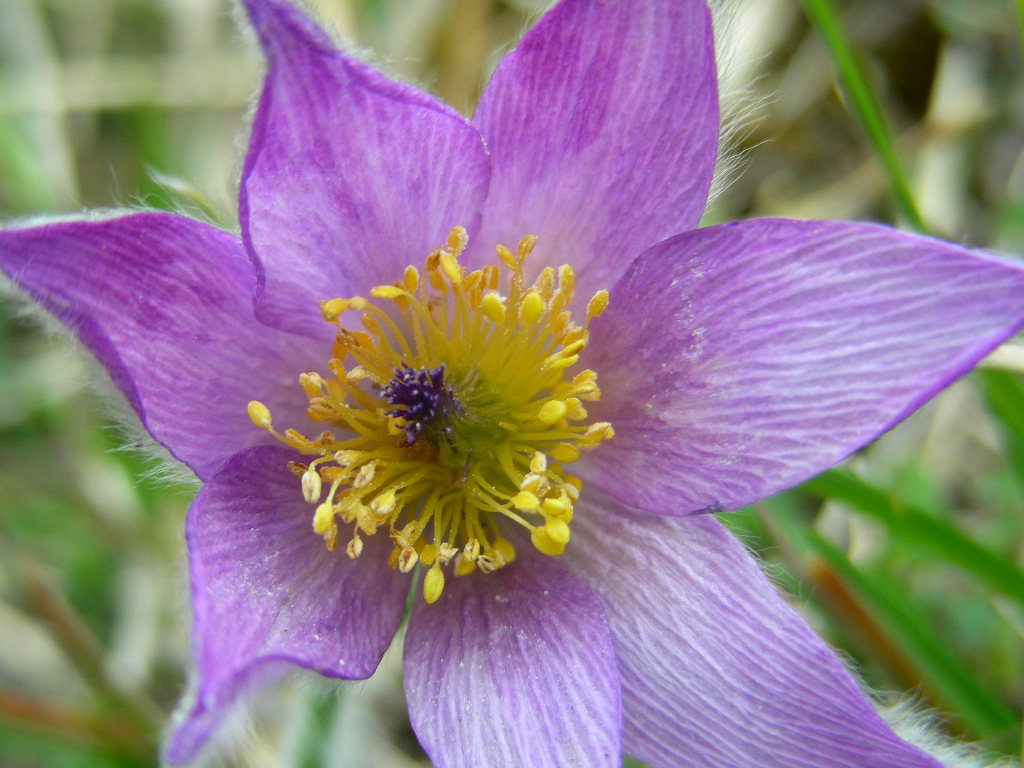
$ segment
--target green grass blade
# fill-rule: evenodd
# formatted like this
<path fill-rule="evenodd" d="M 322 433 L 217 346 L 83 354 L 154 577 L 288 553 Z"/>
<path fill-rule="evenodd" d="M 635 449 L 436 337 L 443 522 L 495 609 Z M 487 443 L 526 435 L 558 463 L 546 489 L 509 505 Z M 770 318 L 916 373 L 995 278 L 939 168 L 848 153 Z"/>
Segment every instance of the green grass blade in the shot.
<path fill-rule="evenodd" d="M 1012 712 L 978 683 L 956 656 L 938 639 L 927 621 L 902 593 L 898 585 L 864 572 L 849 561 L 845 555 L 810 528 L 797 522 L 783 500 L 774 498 L 765 503 L 773 522 L 798 551 L 819 557 L 828 567 L 853 593 L 881 630 L 911 663 L 926 684 L 949 708 L 957 713 L 977 737 L 997 737 L 999 741 L 1008 740 L 1007 734 L 1014 734 L 1017 723 Z"/>
<path fill-rule="evenodd" d="M 990 412 L 995 416 L 1004 440 L 1006 459 L 1020 484 L 1024 486 L 1024 385 L 1019 377 L 1006 371 L 991 369 L 979 369 L 974 375 L 980 380 L 983 394 Z"/>
<path fill-rule="evenodd" d="M 978 683 L 966 668 L 935 635 L 932 630 L 915 617 L 909 608 L 893 598 L 891 590 L 857 568 L 838 550 L 809 529 L 808 536 L 815 550 L 860 598 L 865 606 L 895 643 L 900 646 L 942 699 L 957 712 L 972 731 L 982 737 L 1008 732 L 1017 726 L 1013 713 Z"/>
<path fill-rule="evenodd" d="M 980 378 L 987 403 L 991 411 L 1002 421 L 1008 432 L 1012 433 L 1015 439 L 1024 442 L 1024 385 L 1018 377 L 1006 371 L 991 369 L 979 369 L 975 375 Z"/>
<path fill-rule="evenodd" d="M 861 124 L 889 179 L 894 204 L 906 224 L 921 232 L 927 231 L 916 206 L 880 107 L 856 58 L 840 27 L 837 16 L 830 0 L 802 0 L 807 16 L 824 40 L 836 67 L 840 82 L 850 107 Z"/>
<path fill-rule="evenodd" d="M 949 524 L 912 508 L 894 505 L 886 493 L 847 471 L 833 468 L 803 484 L 800 489 L 816 497 L 841 501 L 881 522 L 894 536 L 907 543 L 913 544 L 962 568 L 994 591 L 1012 598 L 1024 605 L 1024 572 L 995 552 L 974 541 Z"/>
<path fill-rule="evenodd" d="M 1021 47 L 1023 54 L 1024 52 L 1024 0 L 1014 0 L 1014 5 L 1016 14 L 1017 28 L 1018 43 Z"/>

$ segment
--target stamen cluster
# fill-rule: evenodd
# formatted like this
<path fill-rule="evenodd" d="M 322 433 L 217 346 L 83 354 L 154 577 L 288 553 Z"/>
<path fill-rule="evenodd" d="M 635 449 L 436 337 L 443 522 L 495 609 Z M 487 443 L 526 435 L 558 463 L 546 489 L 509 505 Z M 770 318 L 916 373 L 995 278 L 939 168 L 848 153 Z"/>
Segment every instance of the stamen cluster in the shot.
<path fill-rule="evenodd" d="M 338 326 L 326 377 L 310 372 L 298 377 L 309 401 L 306 415 L 326 428 L 314 439 L 292 429 L 276 433 L 268 409 L 256 400 L 248 405 L 251 421 L 300 453 L 318 457 L 307 464 L 291 463 L 307 502 L 316 505 L 312 526 L 332 551 L 337 545 L 340 525 L 352 530 L 345 552 L 355 559 L 363 549 L 362 537 L 386 527 L 393 545 L 389 563 L 407 573 L 419 562 L 425 567 L 424 597 L 433 603 L 444 589 L 444 567 L 451 565 L 456 575 L 497 570 L 515 559 L 515 545 L 501 533 L 502 519 L 527 528 L 533 546 L 546 555 L 561 555 L 570 537 L 569 525 L 583 484 L 563 467 L 615 434 L 609 422 L 585 423 L 588 415 L 583 403 L 600 399 L 596 373 L 588 369 L 567 377 L 588 342 L 588 324 L 608 306 L 608 292 L 599 290 L 589 301 L 583 326 L 574 323 L 569 309 L 575 277 L 570 266 L 543 269 L 532 285 L 525 285 L 523 264 L 537 243 L 533 235 L 521 239 L 514 253 L 503 246 L 496 248 L 499 261 L 467 274 L 458 261 L 468 241 L 465 229 L 456 227 L 444 246 L 428 254 L 421 272 L 410 265 L 397 283 L 373 287 L 370 297 L 333 298 L 319 304 L 324 320 Z M 341 325 L 342 315 L 360 312 L 359 329 Z"/>

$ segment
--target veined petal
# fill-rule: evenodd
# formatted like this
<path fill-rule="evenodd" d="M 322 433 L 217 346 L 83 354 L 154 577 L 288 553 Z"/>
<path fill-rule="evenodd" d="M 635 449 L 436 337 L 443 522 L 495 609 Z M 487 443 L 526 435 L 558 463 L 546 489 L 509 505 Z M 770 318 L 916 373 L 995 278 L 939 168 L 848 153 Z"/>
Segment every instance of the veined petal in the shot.
<path fill-rule="evenodd" d="M 234 456 L 193 501 L 187 523 L 193 614 L 193 646 L 199 682 L 194 706 L 171 736 L 166 755 L 175 764 L 192 758 L 248 679 L 260 668 L 272 662 L 286 661 L 338 679 L 364 679 L 374 672 L 399 623 L 409 580 L 388 569 L 386 552 L 391 545 L 385 536 L 368 537 L 361 557 L 351 561 L 343 551 L 329 552 L 311 527 L 312 509 L 297 492 L 297 482 L 285 465 L 295 456 L 284 448 L 264 445 Z"/>
<path fill-rule="evenodd" d="M 666 240 L 644 253 L 612 292 L 612 305 L 592 327 L 590 366 L 601 373 L 603 400 L 592 411 L 615 425 L 616 437 L 579 468 L 589 481 L 625 504 L 655 513 L 682 514 L 707 509 L 736 508 L 793 485 L 839 461 L 906 416 L 971 367 L 1024 323 L 1024 268 L 949 244 L 868 224 L 763 219 L 703 229 Z"/>
<path fill-rule="evenodd" d="M 599 493 L 592 493 L 573 522 L 573 541 L 564 556 L 566 567 L 598 594 L 609 615 L 623 687 L 623 750 L 656 768 L 824 768 L 940 768 L 936 761 L 897 738 L 882 721 L 838 659 L 772 588 L 749 553 L 710 515 L 674 519 L 632 512 Z"/>
<path fill-rule="evenodd" d="M 495 170 L 480 243 L 513 243 L 526 232 L 539 235 L 538 250 L 545 262 L 573 264 L 582 296 L 610 286 L 642 249 L 670 235 L 694 227 L 703 212 L 715 160 L 719 126 L 713 43 L 708 8 L 703 0 L 639 0 L 635 2 L 592 2 L 588 0 L 564 0 L 539 20 L 498 67 L 481 100 L 473 120 L 485 137 Z"/>
<path fill-rule="evenodd" d="M 405 642 L 405 686 L 412 724 L 423 746 L 439 768 L 514 767 L 549 768 L 619 766 L 620 692 L 606 616 L 593 593 L 550 559 L 522 547 L 515 562 L 492 575 L 450 578 L 439 601 L 430 607 L 421 602 L 414 608 Z"/>
<path fill-rule="evenodd" d="M 324 33 L 285 0 L 245 0 L 244 4 L 268 58 L 268 71 L 254 121 L 240 192 L 240 218 L 244 240 L 258 261 L 258 314 L 265 321 L 279 327 L 320 336 L 330 335 L 318 312 L 316 301 L 360 292 L 377 283 L 390 283 L 407 264 L 420 262 L 458 224 L 473 228 L 488 184 L 489 165 L 479 133 L 457 113 L 415 89 L 399 84 L 333 48 Z"/>
<path fill-rule="evenodd" d="M 168 214 L 144 213 L 101 221 L 73 221 L 0 232 L 0 269 L 72 330 L 105 367 L 155 439 L 205 480 L 236 451 L 267 440 L 266 435 L 253 427 L 246 414 L 247 401 L 258 396 L 277 414 L 297 421 L 303 414 L 302 398 L 288 397 L 296 390 L 295 377 L 314 357 L 306 340 L 265 327 L 255 320 L 252 309 L 253 271 L 241 243 L 231 235 L 199 222 Z"/>

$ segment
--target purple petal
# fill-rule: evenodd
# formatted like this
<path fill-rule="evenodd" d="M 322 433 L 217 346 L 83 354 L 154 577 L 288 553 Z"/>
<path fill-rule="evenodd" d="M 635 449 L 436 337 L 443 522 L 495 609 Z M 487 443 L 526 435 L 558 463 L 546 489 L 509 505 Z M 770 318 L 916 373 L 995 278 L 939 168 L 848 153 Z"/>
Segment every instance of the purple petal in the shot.
<path fill-rule="evenodd" d="M 251 301 L 254 279 L 250 262 L 237 238 L 209 226 L 182 217 L 151 213 L 100 221 L 55 223 L 33 228 L 0 232 L 0 269 L 70 328 L 103 364 L 156 440 L 205 479 L 236 451 L 267 440 L 266 434 L 253 427 L 246 414 L 246 403 L 253 398 L 263 400 L 286 425 L 303 424 L 306 401 L 295 379 L 313 357 L 308 341 L 265 327 L 254 319 Z"/>
<path fill-rule="evenodd" d="M 439 768 L 525 766 L 543 768 L 619 766 L 620 693 L 606 617 L 592 592 L 567 574 L 551 559 L 523 548 L 514 564 L 494 574 L 449 578 L 440 601 L 429 607 L 420 600 L 414 608 L 405 642 L 405 687 L 413 726 L 423 746 Z"/>
<path fill-rule="evenodd" d="M 317 300 L 366 292 L 371 285 L 394 282 L 407 264 L 419 265 L 430 251 L 443 243 L 452 226 L 473 227 L 488 184 L 489 164 L 478 131 L 454 111 L 413 88 L 396 83 L 333 48 L 321 31 L 285 0 L 245 0 L 245 5 L 268 59 L 268 71 L 255 119 L 240 192 L 240 215 L 244 239 L 260 262 L 259 316 L 277 327 L 323 336 L 329 329 L 318 316 Z"/>
<path fill-rule="evenodd" d="M 609 614 L 623 688 L 623 750 L 657 768 L 749 768 L 910 768 L 939 767 L 937 762 L 897 738 L 881 720 L 838 659 L 780 597 L 742 546 L 711 515 L 674 519 L 631 512 L 606 497 L 585 489 L 585 502 L 573 522 L 573 538 L 564 556 L 567 568 L 597 592 Z"/>
<path fill-rule="evenodd" d="M 592 2 L 588 0 L 565 0 L 540 19 L 514 50 L 502 61 L 482 96 L 474 120 L 486 139 L 495 172 L 485 214 L 483 245 L 489 248 L 497 241 L 511 246 L 526 233 L 539 235 L 537 255 L 549 264 L 569 263 L 578 269 L 578 285 L 586 299 L 596 288 L 610 288 L 639 252 L 660 239 L 695 226 L 703 212 L 715 159 L 718 134 L 717 87 L 710 19 L 704 0 L 644 0 L 637 2 Z"/>
<path fill-rule="evenodd" d="M 791 486 L 837 462 L 895 424 L 977 362 L 1024 323 L 1024 269 L 950 244 L 868 224 L 755 220 L 687 233 L 660 243 L 641 256 L 611 294 L 611 307 L 593 326 L 592 356 L 584 362 L 599 372 L 604 398 L 593 412 L 614 424 L 617 437 L 590 456 L 579 473 L 628 506 L 656 513 L 679 514 L 710 508 L 735 508 Z"/>
<path fill-rule="evenodd" d="M 191 712 L 171 737 L 167 752 L 171 763 L 191 759 L 249 678 L 269 662 L 289 662 L 335 678 L 362 679 L 373 673 L 399 624 L 409 581 L 386 567 L 390 543 L 385 534 L 366 538 L 364 551 L 356 561 L 348 558 L 342 548 L 331 553 L 311 528 L 313 507 L 303 502 L 298 482 L 285 466 L 294 455 L 284 448 L 267 446 L 251 449 L 232 458 L 192 503 L 187 525 L 194 620 L 192 635 L 200 686 Z"/>

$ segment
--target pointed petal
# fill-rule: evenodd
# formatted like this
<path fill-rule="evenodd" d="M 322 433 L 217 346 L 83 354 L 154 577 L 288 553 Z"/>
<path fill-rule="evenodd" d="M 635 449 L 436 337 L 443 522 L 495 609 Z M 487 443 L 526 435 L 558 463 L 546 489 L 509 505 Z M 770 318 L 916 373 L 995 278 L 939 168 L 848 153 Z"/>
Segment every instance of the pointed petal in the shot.
<path fill-rule="evenodd" d="M 839 461 L 908 415 L 1019 328 L 1024 320 L 1024 268 L 958 247 L 872 224 L 754 220 L 686 233 L 647 250 L 613 291 L 610 309 L 594 323 L 588 364 L 600 373 L 604 399 L 593 412 L 615 424 L 616 438 L 591 455 L 579 473 L 623 503 L 655 513 L 681 514 L 708 508 L 734 509 L 795 484 Z"/>
<path fill-rule="evenodd" d="M 0 269 L 73 331 L 106 368 L 154 438 L 204 479 L 237 450 L 268 440 L 245 416 L 249 399 L 263 399 L 277 416 L 304 420 L 305 400 L 294 379 L 315 355 L 307 341 L 263 326 L 254 319 L 251 301 L 254 279 L 249 260 L 237 238 L 207 225 L 177 216 L 147 212 L 104 221 L 74 221 L 0 232 Z"/>
<path fill-rule="evenodd" d="M 624 751 L 657 768 L 749 768 L 865 768 L 939 768 L 938 763 L 897 738 L 881 720 L 837 658 L 778 595 L 745 549 L 710 515 L 674 519 L 632 512 L 591 490 L 573 523 L 573 538 L 564 556 L 566 567 L 599 595 L 610 619 L 623 687 Z"/>
<path fill-rule="evenodd" d="M 485 246 L 499 241 L 511 246 L 525 234 L 538 234 L 538 263 L 570 263 L 577 269 L 579 289 L 586 299 L 597 288 L 609 288 L 641 250 L 666 236 L 695 227 L 704 209 L 716 153 L 718 130 L 717 86 L 709 12 L 703 0 L 644 0 L 637 2 L 598 2 L 566 0 L 544 15 L 500 65 L 483 94 L 474 118 L 491 152 L 494 176 L 485 214 Z"/>
<path fill-rule="evenodd" d="M 171 737 L 166 753 L 171 762 L 187 761 L 196 753 L 245 683 L 267 663 L 288 662 L 335 678 L 364 679 L 373 673 L 399 624 L 409 581 L 387 568 L 387 554 L 390 544 L 385 535 L 368 537 L 360 558 L 351 561 L 342 549 L 331 553 L 311 528 L 312 507 L 304 503 L 296 480 L 285 466 L 295 455 L 283 448 L 265 445 L 234 456 L 211 482 L 205 485 L 190 509 L 187 526 L 194 621 L 192 633 L 199 685 L 193 708 Z"/>
<path fill-rule="evenodd" d="M 478 132 L 458 114 L 419 91 L 393 81 L 333 48 L 322 31 L 285 0 L 245 0 L 245 6 L 268 59 L 268 71 L 254 122 L 240 190 L 240 216 L 244 240 L 260 262 L 259 317 L 279 327 L 321 336 L 326 332 L 315 302 L 326 298 L 366 293 L 372 285 L 398 280 L 406 264 L 419 265 L 431 250 L 444 243 L 449 230 L 456 225 L 473 226 L 488 184 L 489 164 Z"/>
<path fill-rule="evenodd" d="M 439 768 L 474 768 L 478 766 L 508 766 L 601 768 L 619 765 L 620 692 L 606 618 L 594 595 L 549 558 L 523 548 L 513 564 L 493 574 L 450 578 L 439 601 L 429 607 L 420 600 L 414 608 L 405 642 L 405 685 L 412 724 L 423 746 Z"/>

